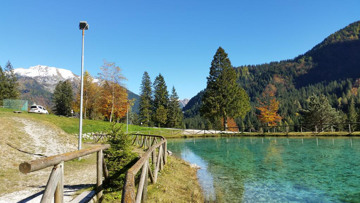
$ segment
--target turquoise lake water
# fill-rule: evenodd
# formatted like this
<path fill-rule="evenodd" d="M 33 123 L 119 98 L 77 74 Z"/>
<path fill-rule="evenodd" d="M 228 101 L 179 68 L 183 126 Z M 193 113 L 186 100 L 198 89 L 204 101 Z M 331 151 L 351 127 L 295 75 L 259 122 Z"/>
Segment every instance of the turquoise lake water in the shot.
<path fill-rule="evenodd" d="M 196 139 L 186 139 L 168 140 L 168 148 L 175 155 L 189 162 L 194 163 L 201 167 L 197 173 L 206 201 L 227 202 L 360 202 L 360 138 L 354 138 L 228 138 L 198 138 Z"/>

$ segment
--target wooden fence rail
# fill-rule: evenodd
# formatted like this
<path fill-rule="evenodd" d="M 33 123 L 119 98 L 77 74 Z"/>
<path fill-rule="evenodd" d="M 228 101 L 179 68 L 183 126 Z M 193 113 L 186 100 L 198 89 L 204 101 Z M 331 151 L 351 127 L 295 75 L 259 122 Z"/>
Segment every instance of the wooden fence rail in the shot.
<path fill-rule="evenodd" d="M 103 175 L 106 179 L 108 176 L 108 172 L 106 166 L 104 162 L 103 150 L 110 148 L 109 143 L 104 145 L 100 145 L 89 148 L 62 154 L 21 163 L 19 166 L 19 171 L 25 174 L 52 166 L 53 166 L 49 179 L 46 186 L 45 191 L 42 197 L 41 202 L 42 203 L 52 202 L 53 198 L 55 203 L 60 203 L 64 202 L 63 196 L 64 180 L 64 162 L 74 159 L 97 152 L 97 184 L 96 195 L 98 200 L 100 200 L 102 196 L 102 187 Z"/>
<path fill-rule="evenodd" d="M 164 165 L 167 159 L 167 141 L 163 136 L 134 134 L 133 137 L 133 144 L 137 145 L 141 147 L 147 148 L 147 150 L 137 162 L 127 171 L 126 178 L 123 190 L 122 199 L 122 203 L 131 203 L 135 202 L 138 203 L 146 201 L 147 195 L 147 187 L 149 178 L 152 183 L 156 183 L 158 176 L 158 172 L 163 169 Z M 136 188 L 135 178 L 140 169 L 142 169 L 137 189 Z"/>

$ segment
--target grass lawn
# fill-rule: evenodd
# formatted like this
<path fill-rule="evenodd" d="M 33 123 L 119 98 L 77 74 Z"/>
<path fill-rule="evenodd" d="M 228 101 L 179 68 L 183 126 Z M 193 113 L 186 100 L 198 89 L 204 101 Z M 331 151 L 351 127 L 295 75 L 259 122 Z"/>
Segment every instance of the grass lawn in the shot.
<path fill-rule="evenodd" d="M 29 118 L 35 120 L 39 120 L 53 124 L 59 127 L 67 133 L 70 134 L 77 134 L 79 131 L 79 120 L 78 118 L 59 116 L 52 114 L 45 115 L 43 114 L 39 114 L 29 113 L 25 111 L 18 114 L 12 112 L 15 110 L 0 108 L 0 117 L 15 117 L 13 116 L 20 117 Z M 105 132 L 109 130 L 112 124 L 109 122 L 98 120 L 93 120 L 83 119 L 83 133 L 100 132 Z M 174 130 L 158 128 L 137 126 L 138 125 L 128 125 L 128 132 L 139 132 L 148 134 L 159 135 L 163 135 L 168 136 L 166 135 L 176 134 L 173 132 L 178 132 L 181 130 Z M 122 129 L 126 132 L 126 124 L 123 124 Z"/>

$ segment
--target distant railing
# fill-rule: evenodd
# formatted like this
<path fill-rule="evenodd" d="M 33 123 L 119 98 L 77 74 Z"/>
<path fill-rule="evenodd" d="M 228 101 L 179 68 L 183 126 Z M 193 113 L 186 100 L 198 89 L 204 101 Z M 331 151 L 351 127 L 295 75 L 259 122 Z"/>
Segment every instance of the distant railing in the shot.
<path fill-rule="evenodd" d="M 239 132 L 250 132 L 271 133 L 280 133 L 299 132 L 303 133 L 304 132 L 321 133 L 319 132 L 347 132 L 351 134 L 352 133 L 360 130 L 360 122 L 345 122 L 343 123 L 325 123 L 319 124 L 307 123 L 303 123 L 295 125 L 284 125 L 270 126 L 262 125 L 255 127 L 244 126 L 244 128 L 239 127 Z M 233 128 L 229 127 L 228 127 L 229 130 Z"/>
<path fill-rule="evenodd" d="M 21 163 L 19 166 L 19 171 L 25 174 L 46 168 L 52 166 L 53 168 L 45 189 L 44 193 L 42 197 L 41 202 L 42 203 L 52 202 L 53 198 L 55 203 L 60 203 L 64 202 L 64 166 L 64 162 L 84 156 L 97 152 L 97 175 L 96 194 L 97 200 L 100 200 L 103 194 L 102 190 L 103 188 L 103 175 L 106 179 L 108 176 L 108 172 L 106 166 L 104 162 L 103 150 L 110 148 L 109 143 L 104 145 L 100 145 L 89 148 L 48 157 L 26 162 Z"/>
<path fill-rule="evenodd" d="M 137 162 L 127 171 L 126 178 L 123 190 L 122 199 L 122 203 L 131 203 L 135 202 L 139 203 L 147 199 L 147 192 L 148 178 L 150 177 L 151 183 L 156 183 L 157 181 L 159 171 L 162 170 L 167 159 L 167 140 L 161 136 L 151 135 L 133 134 L 133 144 L 137 145 L 141 147 L 147 148 L 147 150 Z M 140 169 L 142 169 L 140 178 L 137 189 L 136 188 L 135 178 Z"/>

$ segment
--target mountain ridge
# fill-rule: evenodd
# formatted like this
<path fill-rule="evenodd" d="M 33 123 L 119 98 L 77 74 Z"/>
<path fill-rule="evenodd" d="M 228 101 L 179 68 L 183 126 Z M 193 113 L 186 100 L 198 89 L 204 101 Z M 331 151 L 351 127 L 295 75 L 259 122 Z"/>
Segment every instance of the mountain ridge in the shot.
<path fill-rule="evenodd" d="M 273 85 L 277 91 L 276 96 L 280 101 L 281 107 L 280 111 L 284 117 L 292 117 L 286 120 L 293 122 L 299 122 L 299 119 L 295 117 L 296 111 L 290 101 L 287 101 L 290 96 L 302 106 L 306 105 L 306 99 L 310 93 L 322 93 L 331 96 L 331 102 L 335 105 L 337 100 L 344 100 L 345 96 L 349 99 L 348 92 L 350 87 L 356 87 L 357 80 L 360 76 L 360 21 L 356 21 L 330 35 L 321 42 L 305 53 L 292 59 L 256 65 L 233 66 L 239 75 L 238 83 L 246 90 L 250 97 L 252 105 L 252 110 L 247 117 L 251 117 L 249 123 L 256 123 L 256 111 L 254 107 L 257 105 L 257 99 L 268 85 Z M 189 104 L 184 109 L 186 118 L 191 118 L 199 115 L 199 108 L 201 104 L 201 99 L 202 91 L 189 100 Z M 342 83 L 343 81 L 348 81 L 344 83 L 352 83 L 348 85 Z M 336 88 L 339 84 L 341 87 Z M 323 89 L 321 92 L 319 88 Z"/>
<path fill-rule="evenodd" d="M 21 99 L 29 100 L 30 104 L 34 103 L 43 105 L 49 109 L 53 106 L 52 95 L 56 86 L 58 82 L 68 80 L 72 83 L 74 94 L 76 94 L 79 88 L 80 77 L 69 70 L 60 68 L 52 67 L 44 65 L 35 65 L 37 66 L 32 66 L 27 69 L 23 68 L 18 68 L 14 69 L 14 72 L 18 78 L 19 85 L 21 94 Z M 139 96 L 131 91 L 127 90 L 129 99 L 135 99 L 133 111 L 138 112 L 139 104 Z M 94 78 L 95 82 L 98 80 Z"/>

